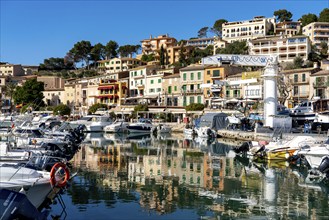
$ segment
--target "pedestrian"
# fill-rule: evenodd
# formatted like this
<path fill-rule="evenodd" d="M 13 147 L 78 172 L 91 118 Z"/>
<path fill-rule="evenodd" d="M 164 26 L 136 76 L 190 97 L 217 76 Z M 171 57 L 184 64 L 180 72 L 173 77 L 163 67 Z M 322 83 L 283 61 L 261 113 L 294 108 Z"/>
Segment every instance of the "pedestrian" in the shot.
<path fill-rule="evenodd" d="M 309 122 L 307 119 L 304 123 L 304 133 L 310 133 L 309 128 Z"/>

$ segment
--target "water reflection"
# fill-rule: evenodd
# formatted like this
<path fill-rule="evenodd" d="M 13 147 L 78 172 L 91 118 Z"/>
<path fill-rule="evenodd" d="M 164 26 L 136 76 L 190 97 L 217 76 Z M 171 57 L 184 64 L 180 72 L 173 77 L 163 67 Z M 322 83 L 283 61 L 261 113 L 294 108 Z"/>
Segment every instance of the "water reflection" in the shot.
<path fill-rule="evenodd" d="M 105 209 L 113 209 L 118 210 L 125 204 L 139 204 L 127 212 L 120 213 L 121 218 L 138 218 L 145 219 L 150 218 L 150 212 L 166 216 L 166 219 L 190 218 L 259 218 L 282 219 L 291 218 L 324 218 L 329 217 L 328 186 L 323 184 L 315 184 L 307 180 L 305 169 L 298 167 L 291 167 L 288 163 L 255 164 L 245 157 L 236 154 L 233 149 L 227 142 L 216 140 L 189 139 L 182 136 L 165 136 L 155 137 L 148 135 L 127 136 L 114 134 L 90 134 L 73 161 L 73 165 L 79 172 L 68 192 L 73 204 L 81 212 L 91 213 L 96 211 L 87 208 L 96 204 L 104 205 Z M 192 210 L 194 215 L 187 211 Z"/>

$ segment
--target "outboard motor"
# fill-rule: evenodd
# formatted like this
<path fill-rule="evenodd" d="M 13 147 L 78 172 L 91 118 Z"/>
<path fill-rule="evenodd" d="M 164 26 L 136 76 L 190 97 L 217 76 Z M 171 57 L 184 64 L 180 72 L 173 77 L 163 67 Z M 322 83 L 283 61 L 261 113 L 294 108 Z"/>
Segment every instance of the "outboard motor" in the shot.
<path fill-rule="evenodd" d="M 326 175 L 327 178 L 329 178 L 329 155 L 324 157 L 323 157 L 321 162 L 318 168 L 318 169 L 321 173 Z"/>

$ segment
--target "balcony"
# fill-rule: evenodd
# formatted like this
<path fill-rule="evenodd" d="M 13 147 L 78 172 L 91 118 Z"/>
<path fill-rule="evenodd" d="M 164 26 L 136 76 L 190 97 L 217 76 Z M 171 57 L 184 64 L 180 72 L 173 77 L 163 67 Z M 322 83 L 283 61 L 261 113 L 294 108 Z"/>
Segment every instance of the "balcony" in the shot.
<path fill-rule="evenodd" d="M 308 98 L 309 96 L 309 91 L 306 91 L 302 93 L 297 94 L 299 93 L 293 94 L 293 98 Z"/>
<path fill-rule="evenodd" d="M 305 79 L 304 81 L 300 80 L 296 81 L 294 79 L 290 79 L 290 83 L 293 85 L 304 84 L 309 84 L 309 79 Z"/>
<path fill-rule="evenodd" d="M 201 89 L 198 89 L 194 90 L 187 90 L 183 92 L 186 94 L 202 94 L 203 92 L 203 90 Z"/>
<path fill-rule="evenodd" d="M 313 85 L 314 88 L 324 88 L 329 86 L 329 82 L 327 81 L 316 81 L 318 82 L 314 82 Z"/>

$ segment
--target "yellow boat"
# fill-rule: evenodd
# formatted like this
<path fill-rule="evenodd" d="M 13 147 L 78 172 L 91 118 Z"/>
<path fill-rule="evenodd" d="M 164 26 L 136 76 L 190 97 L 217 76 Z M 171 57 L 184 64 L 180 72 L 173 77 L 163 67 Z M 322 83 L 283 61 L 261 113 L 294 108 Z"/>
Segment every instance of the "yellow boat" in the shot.
<path fill-rule="evenodd" d="M 284 148 L 279 148 L 271 150 L 266 152 L 266 158 L 269 160 L 286 160 L 292 156 L 297 149 L 289 148 L 290 147 L 286 147 Z"/>

